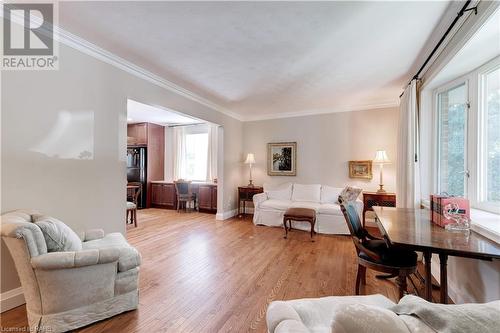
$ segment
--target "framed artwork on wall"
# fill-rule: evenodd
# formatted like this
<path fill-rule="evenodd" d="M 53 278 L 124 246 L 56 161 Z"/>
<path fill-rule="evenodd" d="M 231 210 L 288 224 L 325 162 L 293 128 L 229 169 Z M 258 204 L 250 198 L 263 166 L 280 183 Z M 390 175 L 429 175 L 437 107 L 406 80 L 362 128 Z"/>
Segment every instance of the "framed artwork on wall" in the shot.
<path fill-rule="evenodd" d="M 372 171 L 372 161 L 370 160 L 365 160 L 363 161 L 349 161 L 349 177 L 352 178 L 371 179 L 373 178 Z"/>
<path fill-rule="evenodd" d="M 273 176 L 296 176 L 296 164 L 297 156 L 296 158 L 297 142 L 280 142 L 278 143 L 268 143 L 268 158 L 267 165 L 268 175 Z"/>

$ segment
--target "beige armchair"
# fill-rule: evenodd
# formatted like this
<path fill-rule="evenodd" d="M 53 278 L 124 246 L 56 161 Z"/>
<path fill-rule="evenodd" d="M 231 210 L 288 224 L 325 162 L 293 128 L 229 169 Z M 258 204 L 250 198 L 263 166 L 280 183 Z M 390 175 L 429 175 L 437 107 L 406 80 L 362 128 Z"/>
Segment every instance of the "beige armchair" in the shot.
<path fill-rule="evenodd" d="M 140 255 L 136 249 L 130 246 L 120 232 L 105 235 L 102 230 L 92 230 L 80 235 L 83 250 L 70 252 L 48 252 L 46 242 L 42 231 L 33 221 L 34 211 L 14 211 L 2 215 L 1 234 L 14 260 L 21 282 L 25 298 L 30 329 L 36 332 L 66 332 L 138 307 L 138 282 Z"/>

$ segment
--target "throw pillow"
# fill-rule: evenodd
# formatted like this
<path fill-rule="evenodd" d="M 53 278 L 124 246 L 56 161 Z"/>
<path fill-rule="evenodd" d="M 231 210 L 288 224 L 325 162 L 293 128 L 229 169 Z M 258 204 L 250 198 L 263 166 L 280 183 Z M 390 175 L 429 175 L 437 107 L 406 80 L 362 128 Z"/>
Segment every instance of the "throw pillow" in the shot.
<path fill-rule="evenodd" d="M 345 202 L 349 202 L 354 201 L 358 198 L 362 191 L 362 189 L 357 187 L 350 186 L 346 186 L 342 191 L 339 196 L 338 201 L 339 204 Z"/>
<path fill-rule="evenodd" d="M 264 191 L 267 195 L 268 199 L 285 200 L 291 200 L 292 190 L 292 184 L 288 183 L 287 184 L 283 184 L 275 187 L 272 187 L 266 184 L 264 184 Z"/>
<path fill-rule="evenodd" d="M 360 333 L 410 333 L 410 332 L 404 322 L 393 312 L 387 309 L 376 306 L 361 304 L 349 304 L 334 313 L 331 329 L 331 333 L 349 333 L 353 332 Z"/>
<path fill-rule="evenodd" d="M 82 250 L 82 243 L 79 237 L 74 231 L 61 221 L 53 217 L 43 216 L 34 216 L 33 219 L 34 223 L 40 228 L 44 236 L 47 246 L 48 252 L 77 251 Z"/>

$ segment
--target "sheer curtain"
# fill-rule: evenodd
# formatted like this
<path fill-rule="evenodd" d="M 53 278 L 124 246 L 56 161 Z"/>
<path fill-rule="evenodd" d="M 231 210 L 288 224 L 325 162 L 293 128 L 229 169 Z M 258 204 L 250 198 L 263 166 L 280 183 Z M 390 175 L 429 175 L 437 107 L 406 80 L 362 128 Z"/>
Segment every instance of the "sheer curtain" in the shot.
<path fill-rule="evenodd" d="M 207 166 L 207 173 L 206 180 L 211 183 L 217 176 L 217 166 L 218 144 L 218 130 L 219 126 L 215 124 L 208 124 L 208 143 Z"/>
<path fill-rule="evenodd" d="M 410 84 L 405 90 L 401 98 L 399 114 L 397 160 L 397 206 L 403 208 L 419 208 L 420 204 L 420 181 L 419 158 L 419 137 L 417 87 L 417 80 L 412 80 Z"/>
<path fill-rule="evenodd" d="M 205 177 L 204 181 L 211 182 L 217 177 L 217 169 L 218 125 L 212 124 L 204 125 L 182 126 L 173 127 L 173 133 L 172 137 L 173 145 L 172 153 L 173 157 L 173 179 L 190 179 L 203 180 L 202 177 Z M 207 156 L 202 167 L 199 163 L 200 159 L 204 159 L 203 153 L 199 151 L 204 145 L 204 141 L 199 144 L 194 143 L 192 141 L 188 142 L 187 136 L 191 134 L 191 140 L 193 134 L 197 136 L 203 133 L 207 133 Z M 200 177 L 193 174 L 199 174 L 196 170 L 200 171 L 204 174 Z M 197 161 L 193 162 L 193 156 L 198 156 Z M 198 149 L 193 149 L 193 143 Z M 206 175 L 204 170 L 206 165 Z"/>
<path fill-rule="evenodd" d="M 173 155 L 173 180 L 183 179 L 183 170 L 185 169 L 186 153 L 186 128 L 183 126 L 173 127 L 173 147 L 172 151 Z"/>

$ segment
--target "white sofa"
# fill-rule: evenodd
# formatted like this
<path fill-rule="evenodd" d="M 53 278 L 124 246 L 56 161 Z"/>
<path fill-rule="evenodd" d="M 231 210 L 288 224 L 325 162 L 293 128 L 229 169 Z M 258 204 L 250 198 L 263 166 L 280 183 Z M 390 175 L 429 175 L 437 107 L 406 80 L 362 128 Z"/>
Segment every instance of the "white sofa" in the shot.
<path fill-rule="evenodd" d="M 337 200 L 343 188 L 337 188 L 325 185 L 315 184 L 284 184 L 274 187 L 264 184 L 264 193 L 258 194 L 253 197 L 254 209 L 253 223 L 257 225 L 278 226 L 283 226 L 283 216 L 287 208 L 295 207 L 315 209 L 317 215 L 316 218 L 315 230 L 317 233 L 330 234 L 349 234 L 348 228 Z M 310 224 L 306 222 L 293 222 L 293 228 L 304 230 L 310 230 Z M 356 200 L 359 215 L 361 216 L 363 208 L 362 200 Z"/>

